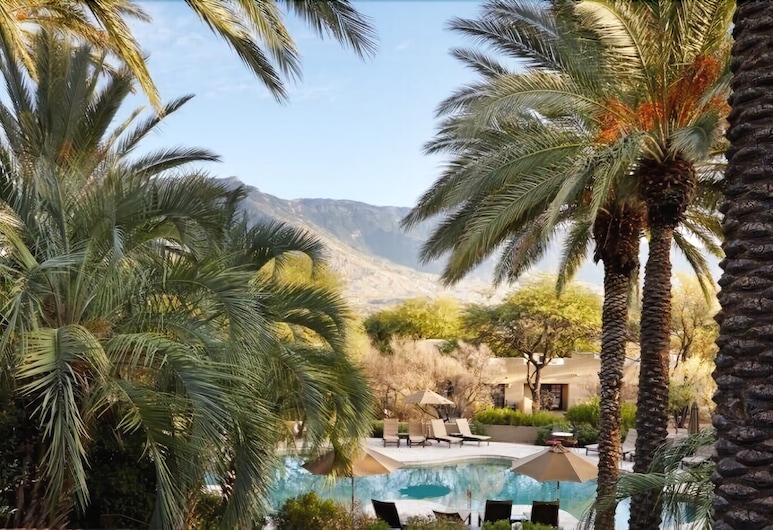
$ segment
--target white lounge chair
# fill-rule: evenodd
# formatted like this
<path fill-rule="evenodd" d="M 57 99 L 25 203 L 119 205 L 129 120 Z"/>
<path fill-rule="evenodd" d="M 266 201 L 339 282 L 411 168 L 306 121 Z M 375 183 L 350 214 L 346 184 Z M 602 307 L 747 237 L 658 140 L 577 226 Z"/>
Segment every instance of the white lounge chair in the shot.
<path fill-rule="evenodd" d="M 443 441 L 449 443 L 449 449 L 452 444 L 458 444 L 462 445 L 463 441 L 463 438 L 449 436 L 445 428 L 445 425 L 442 420 L 438 419 L 431 420 L 432 432 L 432 438 L 438 441 Z"/>
<path fill-rule="evenodd" d="M 389 443 L 395 443 L 399 448 L 400 440 L 398 434 L 398 418 L 393 418 L 391 419 L 384 419 L 383 424 L 384 424 L 383 431 L 383 443 L 385 447 Z"/>
<path fill-rule="evenodd" d="M 462 437 L 463 441 L 476 441 L 479 446 L 482 441 L 486 441 L 490 446 L 490 436 L 484 435 L 477 435 L 472 433 L 467 419 L 463 418 L 456 419 L 456 424 L 459 430 L 458 434 L 454 433 L 450 434 L 453 436 Z"/>
<path fill-rule="evenodd" d="M 426 446 L 426 437 L 424 436 L 423 427 L 421 423 L 417 422 L 409 422 L 408 427 L 408 446 L 419 445 Z"/>

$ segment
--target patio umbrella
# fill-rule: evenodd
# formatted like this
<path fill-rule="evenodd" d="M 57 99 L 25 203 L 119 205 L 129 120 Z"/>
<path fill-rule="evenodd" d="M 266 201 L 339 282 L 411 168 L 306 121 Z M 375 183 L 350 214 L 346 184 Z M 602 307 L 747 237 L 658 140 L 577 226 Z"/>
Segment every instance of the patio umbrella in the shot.
<path fill-rule="evenodd" d="M 526 475 L 541 482 L 550 481 L 557 481 L 557 499 L 560 495 L 560 481 L 583 482 L 598 476 L 598 469 L 596 464 L 577 454 L 567 450 L 562 445 L 558 444 L 544 450 L 519 460 L 512 466 L 511 471 Z"/>
<path fill-rule="evenodd" d="M 402 467 L 402 463 L 368 448 L 365 448 L 363 452 L 352 461 L 350 470 L 345 470 L 341 472 L 341 475 L 350 477 L 352 490 L 352 507 L 354 507 L 354 478 L 358 477 L 390 473 L 398 468 Z M 329 475 L 336 471 L 341 471 L 336 465 L 336 455 L 334 450 L 331 450 L 316 459 L 306 463 L 302 466 L 314 475 Z"/>
<path fill-rule="evenodd" d="M 700 431 L 699 418 L 699 410 L 697 402 L 693 402 L 691 405 L 690 410 L 688 426 L 688 434 L 696 434 Z"/>
<path fill-rule="evenodd" d="M 424 390 L 409 395 L 403 398 L 403 403 L 410 403 L 418 405 L 421 410 L 426 414 L 426 410 L 421 405 L 453 405 L 454 402 L 430 390 Z"/>

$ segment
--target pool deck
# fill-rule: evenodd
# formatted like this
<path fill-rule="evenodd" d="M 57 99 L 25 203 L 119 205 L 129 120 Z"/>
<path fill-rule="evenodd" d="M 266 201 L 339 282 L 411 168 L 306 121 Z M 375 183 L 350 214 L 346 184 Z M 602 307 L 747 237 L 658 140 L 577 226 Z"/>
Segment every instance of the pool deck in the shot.
<path fill-rule="evenodd" d="M 438 464 L 490 458 L 510 459 L 514 461 L 545 449 L 543 446 L 539 446 L 499 442 L 483 443 L 479 444 L 473 443 L 449 446 L 443 442 L 432 441 L 426 446 L 418 446 L 408 447 L 405 441 L 401 441 L 399 448 L 392 445 L 384 447 L 381 438 L 371 438 L 366 441 L 367 447 L 400 462 L 405 466 L 428 464 Z M 465 511 L 456 506 L 445 506 L 437 503 L 421 500 L 401 500 L 395 500 L 401 519 L 419 515 L 432 515 L 432 510 L 447 511 L 459 511 L 465 517 L 470 511 Z M 565 530 L 574 530 L 578 525 L 578 519 L 562 509 L 559 513 L 559 524 Z M 529 518 L 531 505 L 513 505 L 513 515 Z M 598 454 L 585 456 L 585 449 L 570 449 L 593 462 L 598 462 Z M 631 471 L 634 463 L 627 461 L 620 461 L 621 469 Z M 362 507 L 366 513 L 373 513 L 372 505 L 366 505 Z M 472 523 L 477 525 L 477 515 L 473 514 Z"/>

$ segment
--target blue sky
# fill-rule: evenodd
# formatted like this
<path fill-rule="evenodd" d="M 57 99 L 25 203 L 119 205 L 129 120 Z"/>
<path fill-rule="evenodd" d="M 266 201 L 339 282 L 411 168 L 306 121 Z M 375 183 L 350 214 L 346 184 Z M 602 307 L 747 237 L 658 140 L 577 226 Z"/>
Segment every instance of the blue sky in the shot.
<path fill-rule="evenodd" d="M 291 85 L 289 102 L 278 104 L 223 42 L 215 37 L 181 1 L 143 2 L 154 23 L 136 26 L 138 40 L 150 55 L 149 68 L 164 100 L 192 93 L 197 96 L 167 120 L 153 146 L 184 145 L 207 147 L 222 156 L 222 162 L 205 167 L 215 177 L 235 176 L 265 192 L 284 198 L 321 198 L 350 199 L 378 205 L 411 206 L 438 176 L 442 157 L 422 155 L 422 146 L 435 132 L 434 107 L 452 91 L 475 77 L 449 55 L 450 48 L 467 44 L 462 37 L 445 29 L 447 21 L 454 16 L 474 17 L 479 4 L 471 1 L 359 1 L 355 7 L 372 18 L 379 40 L 379 50 L 373 58 L 364 61 L 332 40 L 321 40 L 299 20 L 288 17 L 288 26 L 303 55 L 303 80 Z"/>

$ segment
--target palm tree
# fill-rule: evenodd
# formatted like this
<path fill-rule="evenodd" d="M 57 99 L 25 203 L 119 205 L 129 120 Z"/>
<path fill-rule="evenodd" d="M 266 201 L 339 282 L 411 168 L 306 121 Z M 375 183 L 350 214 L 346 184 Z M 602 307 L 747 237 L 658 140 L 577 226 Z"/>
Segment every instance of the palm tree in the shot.
<path fill-rule="evenodd" d="M 145 58 L 129 27 L 129 20 L 151 22 L 150 17 L 132 0 L 7 0 L 0 3 L 0 38 L 31 68 L 34 58 L 27 46 L 36 25 L 70 34 L 114 55 L 128 67 L 156 108 L 161 111 L 161 101 L 147 69 Z M 215 33 L 225 41 L 279 101 L 286 99 L 285 78 L 298 79 L 301 73 L 299 52 L 285 25 L 280 3 L 275 0 L 213 2 L 202 0 L 185 0 L 188 7 Z M 348 0 L 321 1 L 281 1 L 286 10 L 304 20 L 320 36 L 331 36 L 352 49 L 360 56 L 370 56 L 375 50 L 375 34 L 367 18 L 356 11 Z"/>
<path fill-rule="evenodd" d="M 653 458 L 654 467 L 662 471 L 647 473 L 629 473 L 620 477 L 613 493 L 605 497 L 598 497 L 592 506 L 584 515 L 580 528 L 589 528 L 593 521 L 595 512 L 601 509 L 613 508 L 623 500 L 648 492 L 660 498 L 662 502 L 665 519 L 670 527 L 680 527 L 687 524 L 690 528 L 711 530 L 714 497 L 713 486 L 710 479 L 716 468 L 715 464 L 709 460 L 687 466 L 682 463 L 684 458 L 693 456 L 711 448 L 717 436 L 713 429 L 705 429 L 699 433 L 659 448 Z"/>
<path fill-rule="evenodd" d="M 773 435 L 773 424 L 769 421 L 771 404 L 769 364 L 770 349 L 768 291 L 770 283 L 770 257 L 765 251 L 770 240 L 769 212 L 771 207 L 769 187 L 769 161 L 773 147 L 769 131 L 770 86 L 766 81 L 773 75 L 773 65 L 767 52 L 771 44 L 770 24 L 773 19 L 773 5 L 765 1 L 738 0 L 732 35 L 735 40 L 731 64 L 733 93 L 729 100 L 731 107 L 727 137 L 731 143 L 726 155 L 728 159 L 723 224 L 726 258 L 720 283 L 722 290 L 719 298 L 721 310 L 717 317 L 720 327 L 719 348 L 714 375 L 718 388 L 714 399 L 717 406 L 713 422 L 717 430 L 717 467 L 713 479 L 715 488 L 714 519 L 716 529 L 773 526 L 773 514 L 764 508 L 773 494 L 773 484 L 761 478 L 769 474 L 768 448 Z"/>
<path fill-rule="evenodd" d="M 529 3 L 502 0 L 486 3 L 480 21 L 454 20 L 450 26 L 497 50 L 526 62 L 527 72 L 517 75 L 492 58 L 473 50 L 453 50 L 456 56 L 483 74 L 484 80 L 459 91 L 440 106 L 440 114 L 450 113 L 429 151 L 448 151 L 455 155 L 443 175 L 422 198 L 405 221 L 406 227 L 439 213 L 446 217 L 422 249 L 425 260 L 451 254 L 443 279 L 453 283 L 501 245 L 502 249 L 497 279 L 514 278 L 543 255 L 548 242 L 561 226 L 567 232 L 561 278 L 571 275 L 586 254 L 592 233 L 596 240 L 595 259 L 604 259 L 606 289 L 602 375 L 602 418 L 600 494 L 613 486 L 619 445 L 619 392 L 625 339 L 628 289 L 636 267 L 640 230 L 648 224 L 644 197 L 639 186 L 640 163 L 663 143 L 676 146 L 700 161 L 721 150 L 716 144 L 721 100 L 711 97 L 723 91 L 719 70 L 703 79 L 702 96 L 686 97 L 688 80 L 675 85 L 665 108 L 675 107 L 681 121 L 665 127 L 651 116 L 658 107 L 645 98 L 662 96 L 642 89 L 654 52 L 647 48 L 660 39 L 639 42 L 639 34 L 627 34 L 651 19 L 650 8 L 615 2 L 553 2 L 548 9 Z M 701 39 L 684 53 L 708 52 L 727 17 L 726 3 L 685 3 L 670 14 L 677 21 L 691 21 L 679 37 Z M 717 250 L 709 229 L 718 225 L 709 207 L 712 196 L 701 194 L 708 202 L 696 208 L 684 226 L 712 250 Z M 706 284 L 711 276 L 697 249 L 684 234 L 677 232 L 675 239 Z M 662 412 L 643 410 L 640 420 L 655 424 L 649 414 L 662 415 L 663 431 L 648 431 L 644 439 L 665 438 L 666 407 Z M 688 61 L 670 68 L 691 81 L 699 74 Z M 706 185 L 716 180 L 713 167 L 701 167 Z M 642 361 L 645 375 L 656 373 L 651 361 Z M 611 514 L 600 514 L 600 526 L 609 527 Z M 651 443 L 640 449 L 645 460 Z M 636 60 L 640 49 L 651 55 Z M 649 397 L 645 379 L 642 392 Z"/>
<path fill-rule="evenodd" d="M 205 470 L 217 473 L 227 486 L 226 525 L 248 526 L 262 508 L 284 416 L 305 416 L 312 445 L 327 437 L 340 446 L 365 434 L 372 400 L 362 376 L 347 358 L 344 345 L 346 309 L 338 293 L 309 285 L 288 284 L 264 272 L 268 264 L 278 269 L 287 256 L 302 254 L 320 263 L 321 244 L 309 235 L 280 225 L 244 226 L 236 208 L 243 193 L 184 169 L 188 163 L 217 159 L 204 149 L 172 148 L 134 157 L 135 146 L 162 120 L 157 115 L 141 121 L 137 111 L 113 131 L 109 127 L 132 83 L 129 71 L 105 71 L 89 46 L 76 48 L 43 32 L 35 41 L 36 70 L 27 73 L 21 65 L 7 59 L 1 66 L 8 90 L 8 103 L 0 103 L 0 239 L 3 243 L 0 264 L 3 364 L 9 367 L 2 382 L 2 396 L 11 396 L 27 439 L 11 451 L 23 468 L 1 492 L 16 509 L 7 523 L 16 526 L 61 526 L 89 504 L 89 485 L 98 479 L 86 471 L 93 435 L 104 424 L 118 437 L 142 433 L 145 459 L 156 468 L 152 527 L 180 527 L 200 491 Z M 183 98 L 164 107 L 167 116 L 185 102 Z M 293 399 L 283 405 L 277 397 L 293 393 Z M 286 336 L 287 325 L 305 338 Z M 6 45 L 1 56 L 13 56 Z"/>

